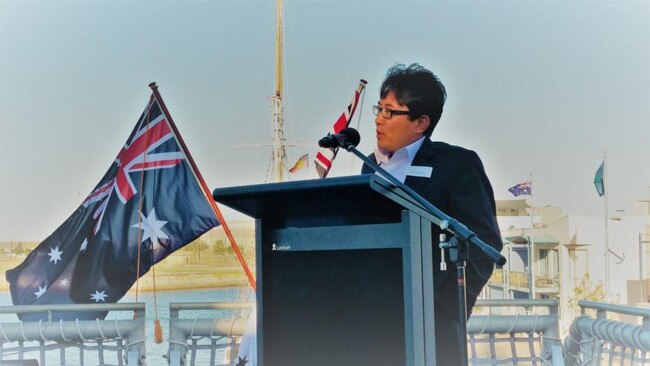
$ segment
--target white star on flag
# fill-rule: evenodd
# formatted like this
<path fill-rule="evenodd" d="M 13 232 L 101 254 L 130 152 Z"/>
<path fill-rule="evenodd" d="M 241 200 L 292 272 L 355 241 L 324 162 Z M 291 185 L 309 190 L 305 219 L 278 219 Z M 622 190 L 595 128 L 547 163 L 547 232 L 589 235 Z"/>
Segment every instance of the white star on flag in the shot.
<path fill-rule="evenodd" d="M 88 242 L 86 237 L 81 245 L 80 250 L 82 252 L 86 250 Z"/>
<path fill-rule="evenodd" d="M 148 239 L 151 239 L 152 245 L 157 245 L 160 238 L 165 239 L 169 239 L 166 233 L 161 229 L 168 221 L 158 220 L 156 216 L 155 209 L 154 207 L 150 212 L 148 217 L 145 217 L 141 212 L 141 223 L 137 223 L 131 226 L 136 228 L 140 227 L 144 231 L 142 237 L 142 242 Z"/>
<path fill-rule="evenodd" d="M 67 278 L 63 278 L 60 282 L 60 285 L 64 287 L 65 287 L 69 284 L 69 280 Z"/>
<path fill-rule="evenodd" d="M 34 293 L 36 296 L 36 298 L 40 298 L 46 291 L 47 285 L 42 287 L 40 285 L 38 291 Z"/>
<path fill-rule="evenodd" d="M 91 300 L 95 300 L 95 302 L 97 302 L 101 301 L 105 302 L 105 297 L 107 297 L 107 296 L 104 291 L 99 292 L 97 289 L 94 294 L 91 294 Z"/>
<path fill-rule="evenodd" d="M 59 252 L 58 246 L 54 248 L 50 248 L 51 250 L 51 252 L 47 254 L 50 258 L 49 262 L 55 261 L 54 262 L 54 264 L 57 264 L 58 261 L 61 260 L 61 256 L 62 252 L 60 250 Z"/>

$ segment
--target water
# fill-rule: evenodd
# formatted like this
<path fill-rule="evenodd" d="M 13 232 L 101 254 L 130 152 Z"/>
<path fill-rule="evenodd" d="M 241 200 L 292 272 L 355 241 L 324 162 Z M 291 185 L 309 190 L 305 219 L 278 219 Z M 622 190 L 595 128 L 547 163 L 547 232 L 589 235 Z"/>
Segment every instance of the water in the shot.
<path fill-rule="evenodd" d="M 169 328 L 169 303 L 174 302 L 202 302 L 241 301 L 241 288 L 226 288 L 220 289 L 173 291 L 157 292 L 158 318 L 163 329 L 163 344 L 154 344 L 154 321 L 155 317 L 153 293 L 141 293 L 138 297 L 138 302 L 146 303 L 146 346 L 147 354 L 146 359 L 147 365 L 167 365 L 167 359 L 163 356 L 167 355 Z M 209 310 L 198 310 L 194 311 L 182 311 L 179 317 L 188 319 L 197 318 L 210 318 L 231 316 L 238 315 L 230 311 Z M 107 319 L 132 319 L 132 312 L 116 312 L 108 314 Z M 47 364 L 59 365 L 58 351 L 47 353 L 46 360 Z M 0 306 L 12 305 L 11 299 L 8 292 L 0 292 Z M 66 357 L 66 365 L 74 365 L 74 361 L 79 359 L 74 350 L 70 350 L 70 358 Z M 0 315 L 0 322 L 16 322 L 18 318 L 14 315 Z M 128 294 L 119 302 L 124 303 L 135 302 L 135 294 Z M 92 353 L 86 351 L 85 364 L 96 365 L 91 358 Z M 29 357 L 38 358 L 37 354 Z"/>

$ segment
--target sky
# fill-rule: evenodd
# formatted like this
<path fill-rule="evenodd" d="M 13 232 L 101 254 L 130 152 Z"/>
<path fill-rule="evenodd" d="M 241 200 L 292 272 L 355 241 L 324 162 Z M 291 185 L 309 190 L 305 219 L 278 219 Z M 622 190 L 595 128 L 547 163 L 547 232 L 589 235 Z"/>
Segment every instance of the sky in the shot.
<path fill-rule="evenodd" d="M 287 149 L 289 167 L 305 152 L 315 157 L 317 140 L 327 132 L 349 102 L 360 78 L 369 82 L 358 117 L 362 141 L 358 148 L 368 154 L 374 150 L 374 118 L 370 108 L 378 101 L 378 89 L 388 68 L 396 63 L 420 63 L 438 75 L 447 88 L 448 98 L 442 118 L 432 138 L 475 150 L 482 159 L 498 200 L 514 198 L 506 189 L 533 176 L 534 206 L 560 205 L 565 213 L 603 216 L 603 202 L 593 187 L 594 174 L 607 151 L 609 212 L 631 212 L 635 201 L 650 197 L 650 1 L 323 1 L 284 1 L 285 136 L 298 146 Z M 275 3 L 271 1 L 0 1 L 0 240 L 43 240 L 65 221 L 97 184 L 125 142 L 151 93 L 147 85 L 154 80 L 210 189 L 264 183 L 271 151 L 266 147 L 243 147 L 248 144 L 270 143 L 272 137 L 271 100 L 274 90 Z M 331 176 L 358 174 L 362 165 L 346 152 L 338 154 Z M 238 217 L 226 209 L 227 217 Z"/>

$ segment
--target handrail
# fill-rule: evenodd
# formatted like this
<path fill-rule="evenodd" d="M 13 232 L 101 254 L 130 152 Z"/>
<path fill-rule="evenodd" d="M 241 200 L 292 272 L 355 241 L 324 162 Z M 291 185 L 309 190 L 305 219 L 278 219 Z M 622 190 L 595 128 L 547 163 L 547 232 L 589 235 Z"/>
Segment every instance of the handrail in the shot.
<path fill-rule="evenodd" d="M 145 303 L 111 303 L 109 304 L 63 304 L 41 305 L 27 305 L 5 306 L 0 306 L 0 314 L 21 314 L 41 312 L 71 312 L 122 311 L 145 311 Z"/>
<path fill-rule="evenodd" d="M 650 351 L 650 325 L 648 320 L 650 316 L 650 309 L 625 305 L 613 304 L 584 300 L 580 300 L 578 304 L 583 315 L 579 316 L 573 320 L 563 346 L 564 356 L 567 365 L 583 365 L 595 362 L 607 362 L 611 364 L 618 363 L 617 358 L 622 365 L 626 361 L 632 364 L 647 364 Z M 613 319 L 607 317 L 609 312 L 640 317 L 644 320 L 641 324 Z M 595 318 L 585 314 L 586 309 L 596 310 Z"/>
<path fill-rule="evenodd" d="M 645 308 L 628 306 L 624 305 L 605 303 L 586 300 L 579 300 L 578 305 L 583 309 L 587 308 L 595 310 L 602 311 L 614 312 L 622 314 L 643 317 L 650 317 L 650 308 Z"/>
<path fill-rule="evenodd" d="M 480 307 L 506 307 L 510 306 L 523 307 L 529 307 L 542 306 L 551 308 L 552 307 L 559 307 L 559 299 L 478 299 L 475 306 Z"/>
<path fill-rule="evenodd" d="M 215 309 L 219 310 L 238 309 L 250 309 L 254 307 L 254 302 L 174 302 L 169 304 L 171 310 L 194 310 Z"/>
<path fill-rule="evenodd" d="M 110 303 L 108 304 L 68 304 L 0 306 L 0 314 L 21 314 L 44 313 L 49 314 L 49 320 L 28 321 L 24 320 L 0 322 L 0 365 L 13 360 L 24 361 L 26 357 L 37 354 L 40 364 L 45 364 L 46 352 L 58 353 L 61 365 L 69 364 L 71 356 L 66 356 L 66 349 L 78 349 L 82 365 L 87 351 L 98 352 L 90 357 L 90 363 L 106 364 L 106 358 L 117 358 L 117 362 L 122 365 L 126 362 L 129 366 L 144 365 L 146 352 L 145 337 L 145 319 L 146 305 L 142 303 Z M 134 311 L 134 316 L 126 319 L 94 320 L 52 320 L 53 314 L 69 312 L 88 313 L 108 312 L 110 311 Z M 105 351 L 116 352 L 105 356 Z"/>
<path fill-rule="evenodd" d="M 181 303 L 170 303 L 169 338 L 169 344 L 167 356 L 170 365 L 196 365 L 197 350 L 204 349 L 209 349 L 211 353 L 211 360 L 214 360 L 216 349 L 230 349 L 231 358 L 236 355 L 238 348 L 236 339 L 243 334 L 247 320 L 241 317 L 234 316 L 224 317 L 211 317 L 205 316 L 201 318 L 189 319 L 180 318 L 180 311 L 195 310 L 245 310 L 254 309 L 255 304 L 251 302 L 204 302 L 194 303 L 185 302 Z M 207 344 L 199 344 L 199 339 L 209 343 Z M 185 360 L 189 351 L 190 355 L 189 360 Z"/>

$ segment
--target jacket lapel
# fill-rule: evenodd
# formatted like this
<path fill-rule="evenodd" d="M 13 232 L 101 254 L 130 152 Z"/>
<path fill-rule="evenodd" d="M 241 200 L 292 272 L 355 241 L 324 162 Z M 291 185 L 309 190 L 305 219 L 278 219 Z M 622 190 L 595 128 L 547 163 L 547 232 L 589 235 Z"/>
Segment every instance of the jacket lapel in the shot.
<path fill-rule="evenodd" d="M 431 174 L 435 174 L 435 167 L 433 167 L 435 158 L 435 154 L 434 150 L 433 143 L 429 138 L 425 138 L 424 142 L 416 154 L 411 165 L 414 166 L 425 166 L 432 167 L 434 170 Z M 405 184 L 417 192 L 422 192 L 425 185 L 431 177 L 419 177 L 407 175 L 405 180 Z"/>

